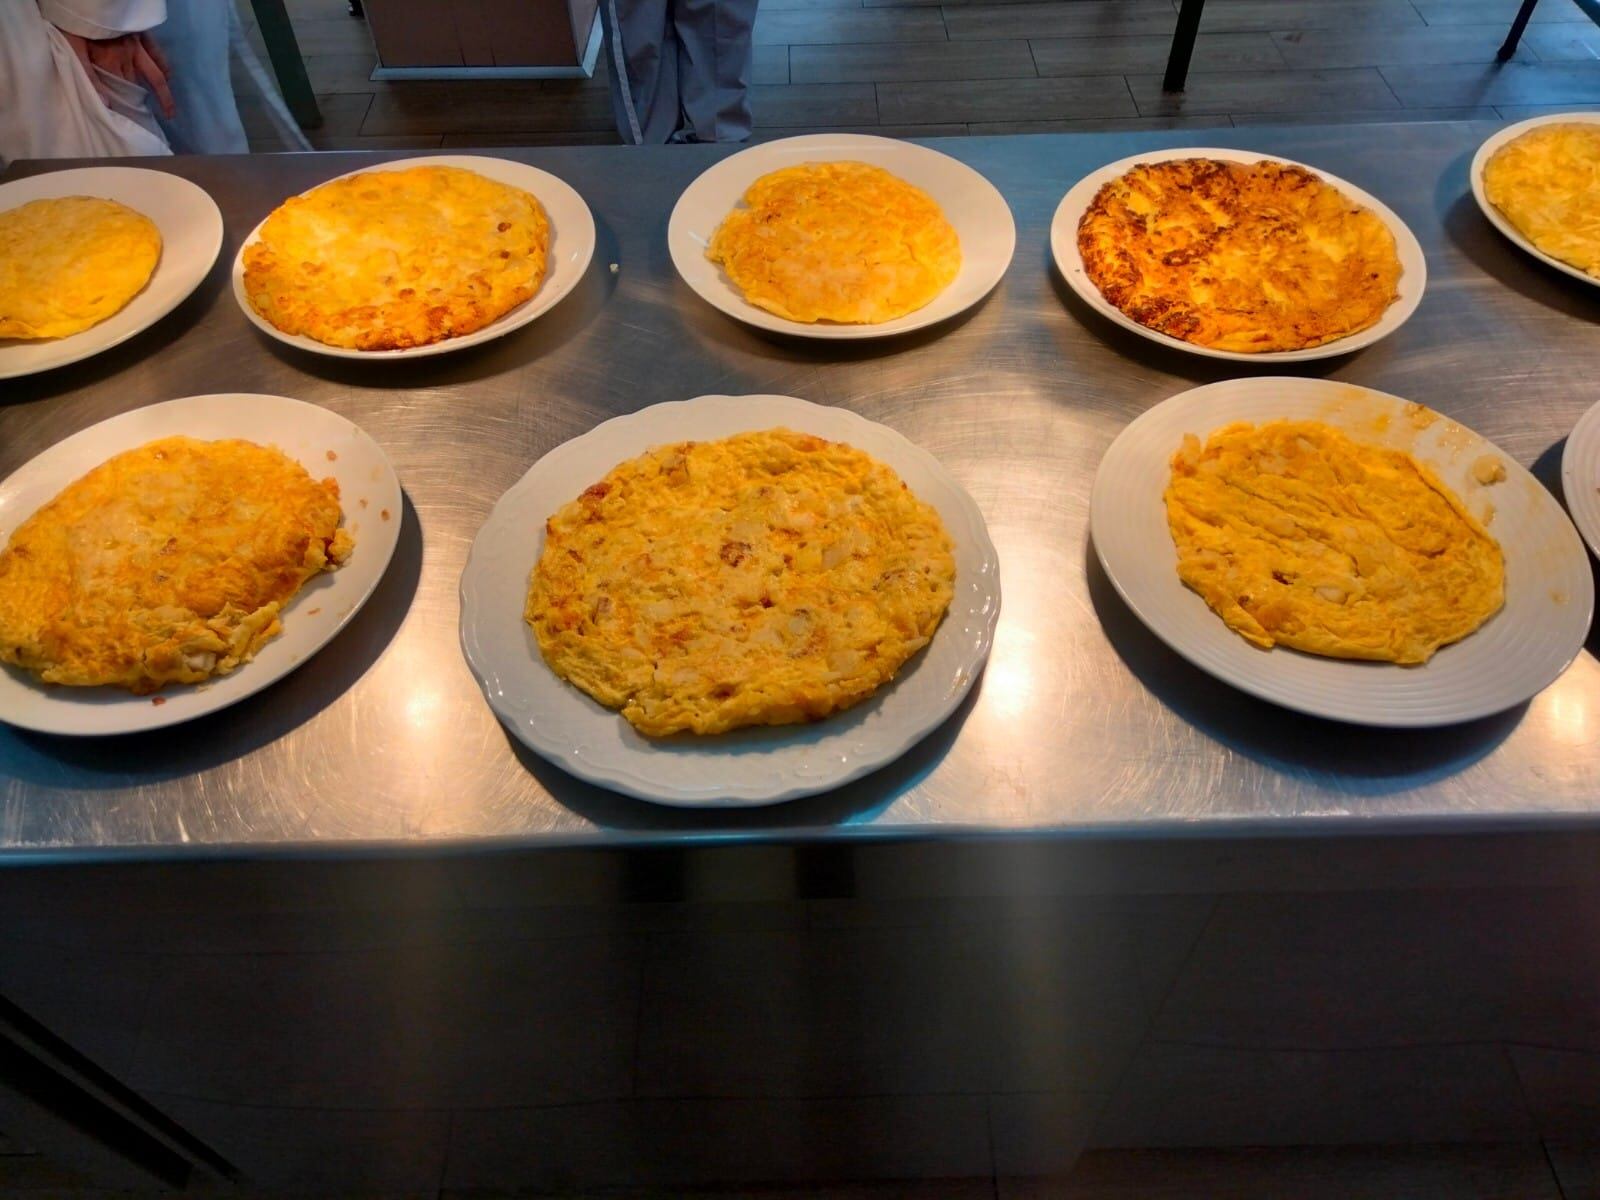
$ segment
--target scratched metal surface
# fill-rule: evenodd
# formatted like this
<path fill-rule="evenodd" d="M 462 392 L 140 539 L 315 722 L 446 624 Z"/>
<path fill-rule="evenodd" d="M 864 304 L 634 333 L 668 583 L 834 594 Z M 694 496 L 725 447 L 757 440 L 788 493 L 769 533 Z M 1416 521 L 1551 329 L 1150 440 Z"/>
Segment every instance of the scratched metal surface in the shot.
<path fill-rule="evenodd" d="M 1090 168 L 1145 148 L 1196 143 L 1195 133 L 952 139 L 937 144 L 994 180 L 1017 216 L 1018 254 L 999 290 L 965 320 L 886 344 L 797 343 L 759 336 L 706 307 L 675 278 L 664 237 L 673 198 L 722 148 L 546 149 L 508 152 L 568 179 L 589 201 L 600 229 L 596 262 L 576 293 L 523 331 L 470 352 L 402 364 L 354 364 L 302 355 L 259 336 L 236 309 L 225 279 L 240 238 L 283 197 L 368 160 L 342 154 L 148 162 L 194 179 L 218 198 L 228 229 L 221 261 L 200 292 L 146 335 L 84 364 L 2 386 L 0 477 L 63 437 L 111 414 L 172 397 L 218 391 L 272 392 L 326 405 L 362 424 L 391 454 L 409 497 L 400 549 L 380 591 L 352 626 L 295 675 L 230 710 L 167 732 L 103 741 L 56 739 L 0 728 L 0 849 L 89 853 L 136 846 L 163 852 L 270 844 L 282 847 L 513 839 L 535 844 L 958 832 L 1037 832 L 1231 822 L 1234 830 L 1302 825 L 1341 831 L 1500 818 L 1520 823 L 1600 812 L 1600 639 L 1532 705 L 1467 727 L 1420 733 L 1366 732 L 1279 712 L 1209 679 L 1166 650 L 1118 602 L 1086 546 L 1087 499 L 1098 458 L 1126 421 L 1170 394 L 1236 368 L 1168 352 L 1118 330 L 1077 303 L 1048 267 L 1047 224 L 1061 193 Z M 966 706 L 903 762 L 843 791 L 767 810 L 683 813 L 587 788 L 518 750 L 484 704 L 457 648 L 457 580 L 474 533 L 495 500 L 539 455 L 612 414 L 709 392 L 778 392 L 849 407 L 896 428 L 937 455 L 977 498 L 1003 559 L 1004 609 L 990 667 Z M 1430 261 L 1430 290 L 1409 326 L 1376 348 L 1305 369 L 1412 397 L 1480 430 L 1555 488 L 1561 440 L 1597 392 L 1600 293 L 1532 262 L 1491 230 L 1469 200 L 1465 166 L 1489 124 L 1229 130 L 1204 133 L 1202 142 L 1262 149 L 1322 165 L 1385 199 L 1416 230 Z"/>

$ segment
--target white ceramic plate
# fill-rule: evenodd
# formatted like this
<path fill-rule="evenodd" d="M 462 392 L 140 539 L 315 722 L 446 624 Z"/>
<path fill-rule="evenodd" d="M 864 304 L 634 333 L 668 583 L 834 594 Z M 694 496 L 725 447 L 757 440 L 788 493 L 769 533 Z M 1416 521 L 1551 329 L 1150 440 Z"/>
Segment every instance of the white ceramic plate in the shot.
<path fill-rule="evenodd" d="M 758 144 L 717 163 L 703 173 L 681 194 L 669 220 L 668 243 L 673 263 L 683 280 L 712 306 L 745 323 L 776 332 L 817 339 L 863 339 L 889 336 L 923 328 L 961 313 L 985 297 L 1003 277 L 1015 250 L 1015 225 L 1009 208 L 998 190 L 976 170 L 940 152 L 907 142 L 869 135 L 816 134 Z M 807 323 L 789 320 L 748 303 L 719 266 L 704 255 L 712 235 L 755 180 L 771 172 L 799 164 L 842 160 L 875 164 L 925 191 L 938 203 L 959 236 L 963 260 L 957 278 L 926 306 L 896 319 L 878 324 Z"/>
<path fill-rule="evenodd" d="M 1245 362 L 1272 363 L 1314 360 L 1346 354 L 1373 344 L 1397 330 L 1415 311 L 1425 290 L 1427 272 L 1424 254 L 1414 234 L 1390 208 L 1364 190 L 1319 168 L 1274 155 L 1230 149 L 1191 147 L 1147 152 L 1110 163 L 1084 177 L 1068 191 L 1056 209 L 1051 227 L 1051 249 L 1058 269 L 1071 288 L 1095 310 L 1121 326 L 1158 343 L 1193 354 Z M 1244 163 L 1271 160 L 1304 167 L 1380 217 L 1392 231 L 1402 269 L 1397 298 L 1374 326 L 1323 345 L 1301 350 L 1246 353 L 1204 347 L 1155 331 L 1133 320 L 1107 301 L 1088 275 L 1077 245 L 1078 223 L 1102 186 L 1139 164 L 1188 158 L 1208 158 Z"/>
<path fill-rule="evenodd" d="M 1446 725 L 1494 714 L 1528 700 L 1560 675 L 1583 647 L 1593 610 L 1593 583 L 1581 541 L 1553 496 L 1513 459 L 1476 434 L 1442 417 L 1419 431 L 1400 398 L 1347 384 L 1314 379 L 1261 377 L 1228 380 L 1178 394 L 1138 417 L 1119 436 L 1101 461 L 1091 498 L 1091 532 L 1098 557 L 1117 591 L 1149 628 L 1192 663 L 1248 693 L 1301 712 L 1365 725 L 1410 727 Z M 1506 569 L 1506 606 L 1470 637 L 1442 649 L 1420 668 L 1329 659 L 1280 648 L 1264 651 L 1245 642 L 1179 581 L 1163 500 L 1171 456 L 1187 432 L 1203 438 L 1222 425 L 1242 420 L 1260 423 L 1280 418 L 1322 420 L 1363 440 L 1403 448 L 1433 468 L 1476 516 L 1495 509 L 1489 529 L 1503 547 Z M 1484 454 L 1495 455 L 1506 467 L 1507 479 L 1486 487 L 1472 480 L 1472 465 Z"/>
<path fill-rule="evenodd" d="M 127 412 L 85 429 L 47 449 L 0 484 L 0 546 L 21 522 L 75 480 L 110 457 L 163 437 L 182 434 L 205 440 L 239 438 L 278 447 L 317 477 L 338 480 L 346 523 L 357 543 L 344 567 L 310 580 L 283 612 L 283 632 L 264 646 L 255 659 L 205 685 L 171 685 L 154 696 L 134 696 L 118 689 L 53 687 L 39 684 L 26 672 L 0 665 L 0 722 L 53 734 L 102 735 L 151 730 L 176 724 L 221 709 L 262 689 L 292 671 L 328 642 L 367 601 L 387 568 L 397 543 L 402 514 L 400 484 L 384 452 L 362 429 L 332 411 L 281 396 L 220 394 L 174 400 Z"/>
<path fill-rule="evenodd" d="M 997 554 L 974 501 L 933 457 L 892 430 L 848 411 L 781 396 L 710 396 L 656 405 L 605 423 L 543 456 L 498 502 L 475 540 L 461 583 L 461 640 L 466 657 L 497 717 L 531 749 L 577 777 L 639 798 L 677 806 L 762 805 L 836 788 L 893 761 L 948 718 L 971 687 L 990 650 L 1000 604 Z M 870 700 L 816 724 L 746 730 L 710 737 L 644 738 L 616 713 L 601 706 L 549 670 L 523 617 L 528 578 L 543 548 L 545 520 L 618 464 L 656 445 L 686 439 L 705 440 L 781 426 L 848 443 L 890 465 L 920 497 L 936 508 L 954 540 L 958 574 L 951 606 L 929 645 Z"/>
<path fill-rule="evenodd" d="M 1600 403 L 1596 403 L 1584 414 L 1568 437 L 1562 458 L 1562 487 L 1572 519 L 1593 553 L 1600 559 Z"/>
<path fill-rule="evenodd" d="M 1483 175 L 1488 160 L 1505 144 L 1538 126 L 1556 123 L 1587 123 L 1600 124 L 1600 112 L 1572 112 L 1541 116 L 1512 124 L 1494 134 L 1479 147 L 1470 165 L 1470 181 L 1474 198 L 1487 219 L 1508 239 L 1531 255 L 1567 274 L 1594 286 L 1600 286 L 1600 280 L 1575 267 L 1541 251 L 1520 233 L 1489 200 L 1484 190 Z"/>
<path fill-rule="evenodd" d="M 145 215 L 159 227 L 163 243 L 157 266 L 146 286 L 123 309 L 89 329 L 66 337 L 36 341 L 0 339 L 0 378 L 21 376 L 76 362 L 124 342 L 160 320 L 195 290 L 213 266 L 222 244 L 223 222 L 215 202 L 202 188 L 178 176 L 157 170 L 117 166 L 61 170 L 0 184 L 0 212 L 37 199 L 84 195 L 117 201 Z"/>
<path fill-rule="evenodd" d="M 575 288 L 592 260 L 596 239 L 594 221 L 588 206 L 576 190 L 552 174 L 515 161 L 484 156 L 444 155 L 398 160 L 332 177 L 341 178 L 372 172 L 423 166 L 463 168 L 532 193 L 543 207 L 550 224 L 551 238 L 545 279 L 534 296 L 475 332 L 412 348 L 369 351 L 327 345 L 308 337 L 284 333 L 258 314 L 244 292 L 243 249 L 260 239 L 260 223 L 243 242 L 232 267 L 233 294 L 241 310 L 255 326 L 278 341 L 319 354 L 361 360 L 423 357 L 453 352 L 500 337 L 524 326 L 548 310 Z"/>

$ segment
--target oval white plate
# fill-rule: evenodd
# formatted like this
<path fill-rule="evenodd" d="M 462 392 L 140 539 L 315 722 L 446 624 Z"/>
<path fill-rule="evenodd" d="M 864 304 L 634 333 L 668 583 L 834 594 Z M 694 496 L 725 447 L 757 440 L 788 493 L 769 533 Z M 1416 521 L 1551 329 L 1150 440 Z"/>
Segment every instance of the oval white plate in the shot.
<path fill-rule="evenodd" d="M 1278 156 L 1230 149 L 1190 147 L 1141 153 L 1110 163 L 1084 177 L 1068 191 L 1056 209 L 1051 226 L 1051 249 L 1058 269 L 1071 288 L 1095 310 L 1126 329 L 1171 348 L 1208 357 L 1248 362 L 1287 362 L 1313 360 L 1346 354 L 1373 344 L 1397 330 L 1415 311 L 1426 288 L 1426 261 L 1416 236 L 1390 208 L 1364 190 L 1319 168 Z M 1247 353 L 1208 348 L 1166 335 L 1135 322 L 1106 299 L 1088 276 L 1077 243 L 1079 221 L 1102 186 L 1137 165 L 1187 158 L 1209 158 L 1242 163 L 1271 160 L 1303 167 L 1381 217 L 1393 233 L 1402 270 L 1397 297 L 1374 326 L 1323 345 L 1300 350 Z"/>
<path fill-rule="evenodd" d="M 288 334 L 276 328 L 256 311 L 244 291 L 243 249 L 259 240 L 261 223 L 256 226 L 242 244 L 231 269 L 234 298 L 248 319 L 259 329 L 281 342 L 322 355 L 360 360 L 420 357 L 449 353 L 501 337 L 525 325 L 553 307 L 578 284 L 592 259 L 596 241 L 595 224 L 588 206 L 576 190 L 556 176 L 523 163 L 488 156 L 442 155 L 398 160 L 349 172 L 334 178 L 421 166 L 459 167 L 532 193 L 543 207 L 550 224 L 551 238 L 545 279 L 534 295 L 478 331 L 417 347 L 369 351 L 328 345 L 305 336 Z"/>
<path fill-rule="evenodd" d="M 1015 224 L 1009 208 L 996 187 L 974 169 L 938 151 L 903 141 L 869 135 L 819 134 L 783 139 L 753 146 L 715 164 L 694 180 L 677 201 L 668 224 L 668 246 L 674 264 L 682 279 L 709 304 L 745 323 L 776 332 L 818 339 L 863 339 L 889 336 L 923 328 L 961 313 L 985 297 L 1003 277 L 1015 250 Z M 959 236 L 963 262 L 955 280 L 922 309 L 880 324 L 807 323 L 789 320 L 748 303 L 718 265 L 704 254 L 713 234 L 755 180 L 771 172 L 806 162 L 858 161 L 876 165 L 925 191 L 938 203 Z"/>
<path fill-rule="evenodd" d="M 1541 251 L 1522 235 L 1489 200 L 1484 190 L 1483 173 L 1489 158 L 1505 144 L 1535 127 L 1555 123 L 1600 123 L 1600 112 L 1573 112 L 1540 116 L 1512 124 L 1492 135 L 1478 148 L 1470 167 L 1470 181 L 1474 198 L 1487 219 L 1506 237 L 1526 252 L 1565 273 L 1594 286 L 1600 286 L 1600 280 L 1575 267 Z"/>
<path fill-rule="evenodd" d="M 124 342 L 154 324 L 190 295 L 210 271 L 222 245 L 223 223 L 219 209 L 208 193 L 188 180 L 163 171 L 119 166 L 61 170 L 0 184 L 0 212 L 39 199 L 79 195 L 94 196 L 117 201 L 147 216 L 159 228 L 163 243 L 157 266 L 146 286 L 123 309 L 89 329 L 66 337 L 36 341 L 0 339 L 0 378 L 21 376 L 76 362 Z"/>
<path fill-rule="evenodd" d="M 1532 697 L 1562 673 L 1585 644 L 1593 607 L 1593 583 L 1582 545 L 1555 498 L 1509 455 L 1443 416 L 1421 431 L 1409 420 L 1406 401 L 1377 391 L 1319 379 L 1259 377 L 1228 380 L 1178 394 L 1138 417 L 1118 437 L 1101 461 L 1091 497 L 1091 531 L 1098 558 L 1118 592 L 1150 629 L 1190 662 L 1252 695 L 1306 713 L 1365 725 L 1411 727 L 1445 725 L 1498 713 Z M 1265 652 L 1245 642 L 1179 581 L 1163 498 L 1171 458 L 1186 432 L 1203 438 L 1232 421 L 1264 422 L 1280 418 L 1321 420 L 1366 441 L 1403 448 L 1431 466 L 1476 516 L 1495 508 L 1489 529 L 1503 547 L 1506 569 L 1506 606 L 1470 637 L 1440 650 L 1425 666 L 1413 667 L 1335 660 L 1278 648 Z M 1485 488 L 1471 479 L 1471 465 L 1487 453 L 1504 463 L 1508 479 Z"/>
<path fill-rule="evenodd" d="M 1567 439 L 1562 458 L 1562 487 L 1572 519 L 1593 553 L 1600 559 L 1600 403 L 1596 403 L 1583 415 Z"/>
<path fill-rule="evenodd" d="M 395 472 L 381 448 L 359 427 L 330 410 L 288 398 L 247 394 L 219 394 L 179 399 L 140 408 L 100 422 L 50 447 L 0 483 L 0 546 L 20 523 L 72 482 L 112 456 L 166 436 L 185 435 L 205 440 L 239 438 L 277 447 L 304 465 L 315 478 L 336 478 L 346 523 L 357 543 L 344 567 L 310 580 L 283 612 L 283 632 L 264 646 L 254 660 L 201 686 L 171 685 L 151 698 L 111 688 L 73 688 L 42 685 L 26 672 L 0 665 L 0 721 L 40 732 L 77 735 L 105 735 L 158 729 L 216 711 L 263 689 L 299 666 L 343 628 L 374 591 L 393 555 L 402 518 L 401 491 Z"/>
<path fill-rule="evenodd" d="M 773 804 L 837 787 L 890 763 L 948 718 L 969 690 L 989 652 L 1000 607 L 998 557 L 974 501 L 936 460 L 897 432 L 845 410 L 780 396 L 706 396 L 658 405 L 604 423 L 544 455 L 498 502 L 477 536 L 461 581 L 461 642 L 467 659 L 497 717 L 528 747 L 575 776 L 641 799 L 681 806 Z M 848 443 L 890 465 L 916 494 L 936 508 L 955 542 L 957 577 L 952 605 L 928 646 L 870 700 L 816 724 L 746 730 L 705 738 L 650 739 L 549 670 L 523 617 L 528 577 L 542 550 L 546 518 L 620 463 L 660 444 L 688 439 L 705 440 L 781 426 Z"/>

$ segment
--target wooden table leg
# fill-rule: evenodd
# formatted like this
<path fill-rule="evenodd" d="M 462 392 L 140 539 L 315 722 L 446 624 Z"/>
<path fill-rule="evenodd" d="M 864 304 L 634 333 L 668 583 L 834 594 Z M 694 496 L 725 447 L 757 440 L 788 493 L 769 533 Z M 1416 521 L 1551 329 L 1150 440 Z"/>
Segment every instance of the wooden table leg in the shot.
<path fill-rule="evenodd" d="M 302 129 L 318 129 L 323 122 L 283 0 L 252 0 L 252 6 L 276 76 L 288 108 Z"/>
<path fill-rule="evenodd" d="M 1204 0 L 1182 0 L 1163 83 L 1163 91 L 1168 92 L 1183 92 L 1204 5 Z"/>

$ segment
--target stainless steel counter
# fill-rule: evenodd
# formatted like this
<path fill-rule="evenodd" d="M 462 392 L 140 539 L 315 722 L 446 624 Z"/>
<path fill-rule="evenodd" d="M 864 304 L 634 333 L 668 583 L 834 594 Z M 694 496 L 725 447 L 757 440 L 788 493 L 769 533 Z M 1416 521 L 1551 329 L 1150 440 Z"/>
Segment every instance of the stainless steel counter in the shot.
<path fill-rule="evenodd" d="M 1470 201 L 1466 165 L 1491 124 L 1439 124 L 967 139 L 936 143 L 990 177 L 1011 203 L 1019 227 L 1016 259 L 997 292 L 967 316 L 927 332 L 876 344 L 804 343 L 761 336 L 712 311 L 675 278 L 665 247 L 666 218 L 679 191 L 724 149 L 544 149 L 507 152 L 566 178 L 587 198 L 600 229 L 596 260 L 578 291 L 528 328 L 476 350 L 405 364 L 354 364 L 304 355 L 259 336 L 236 309 L 225 279 L 240 238 L 283 197 L 368 160 L 341 154 L 149 161 L 204 185 L 222 206 L 228 236 L 218 265 L 199 292 L 166 320 L 123 347 L 73 367 L 0 386 L 0 477 L 63 437 L 112 414 L 172 397 L 220 391 L 281 393 L 326 406 L 360 422 L 390 453 L 409 497 L 399 551 L 376 597 L 342 635 L 287 680 L 219 715 L 155 734 L 92 742 L 0 730 L 0 848 L 90 854 L 126 847 L 177 853 L 255 846 L 350 848 L 360 842 L 440 843 L 501 839 L 530 844 L 1124 830 L 1331 830 L 1534 825 L 1600 816 L 1600 637 L 1554 686 L 1524 708 L 1463 727 L 1420 733 L 1359 730 L 1284 713 L 1214 682 L 1159 644 L 1115 597 L 1085 542 L 1088 494 L 1100 454 L 1129 419 L 1173 392 L 1233 373 L 1233 366 L 1169 352 L 1117 329 L 1075 300 L 1050 267 L 1047 224 L 1061 193 L 1090 168 L 1145 148 L 1196 143 L 1257 148 L 1319 164 L 1384 198 L 1418 234 L 1431 264 L 1428 294 L 1410 323 L 1384 344 L 1304 369 L 1420 400 L 1483 432 L 1557 491 L 1561 439 L 1600 392 L 1600 293 L 1531 261 L 1492 230 Z M 542 453 L 612 415 L 707 392 L 778 392 L 849 407 L 898 429 L 937 455 L 977 498 L 1002 557 L 1005 603 L 987 674 L 953 719 L 897 765 L 843 791 L 767 810 L 682 812 L 628 800 L 576 782 L 513 744 L 482 700 L 457 647 L 457 580 L 474 533 L 496 499 Z"/>

